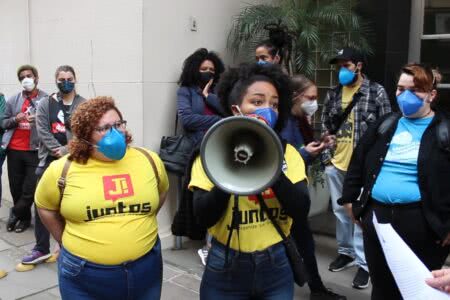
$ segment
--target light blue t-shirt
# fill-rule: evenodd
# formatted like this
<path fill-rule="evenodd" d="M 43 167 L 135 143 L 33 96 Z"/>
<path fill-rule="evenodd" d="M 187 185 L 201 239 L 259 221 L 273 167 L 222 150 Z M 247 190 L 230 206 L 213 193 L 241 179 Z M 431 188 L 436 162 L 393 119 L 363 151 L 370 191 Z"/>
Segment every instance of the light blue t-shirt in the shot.
<path fill-rule="evenodd" d="M 380 172 L 372 190 L 372 198 L 378 201 L 389 204 L 402 204 L 420 201 L 421 197 L 418 182 L 418 175 L 417 166 L 420 143 L 423 133 L 432 121 L 433 117 L 418 119 L 409 119 L 402 116 L 399 121 Z"/>

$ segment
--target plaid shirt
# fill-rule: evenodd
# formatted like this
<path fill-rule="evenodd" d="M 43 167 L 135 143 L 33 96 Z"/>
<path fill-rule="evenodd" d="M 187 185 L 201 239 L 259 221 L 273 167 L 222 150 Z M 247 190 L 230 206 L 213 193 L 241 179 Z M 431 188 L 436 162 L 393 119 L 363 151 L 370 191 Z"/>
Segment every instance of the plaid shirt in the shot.
<path fill-rule="evenodd" d="M 352 110 L 354 114 L 354 141 L 353 145 L 355 148 L 360 139 L 370 124 L 375 121 L 383 115 L 391 112 L 391 105 L 387 94 L 383 86 L 366 78 L 364 78 L 359 90 L 355 93 L 354 98 L 357 97 L 355 106 Z M 342 104 L 342 86 L 341 84 L 328 92 L 324 102 L 324 106 L 321 119 L 322 123 L 322 132 L 328 131 L 331 127 L 331 120 L 334 120 L 333 116 L 343 113 Z"/>

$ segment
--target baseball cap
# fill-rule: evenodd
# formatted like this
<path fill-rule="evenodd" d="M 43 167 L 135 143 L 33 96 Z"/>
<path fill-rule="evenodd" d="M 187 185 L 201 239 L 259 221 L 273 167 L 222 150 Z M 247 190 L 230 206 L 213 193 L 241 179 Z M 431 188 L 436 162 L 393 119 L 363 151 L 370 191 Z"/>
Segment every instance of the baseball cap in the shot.
<path fill-rule="evenodd" d="M 351 61 L 355 63 L 358 62 L 363 62 L 363 58 L 362 56 L 356 49 L 347 47 L 345 48 L 339 49 L 337 52 L 337 56 L 336 56 L 328 62 L 330 63 L 328 64 L 336 64 L 338 60 L 342 60 Z"/>

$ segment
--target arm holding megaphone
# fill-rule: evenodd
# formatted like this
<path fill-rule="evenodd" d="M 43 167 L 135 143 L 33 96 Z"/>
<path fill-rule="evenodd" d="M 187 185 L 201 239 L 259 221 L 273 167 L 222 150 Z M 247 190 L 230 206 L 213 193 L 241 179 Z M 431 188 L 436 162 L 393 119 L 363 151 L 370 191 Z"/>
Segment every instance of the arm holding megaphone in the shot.
<path fill-rule="evenodd" d="M 310 202 L 309 193 L 306 180 L 303 180 L 296 183 L 292 183 L 282 171 L 279 177 L 272 187 L 275 194 L 280 203 L 290 217 L 294 219 L 299 219 L 306 218 L 309 212 L 310 206 Z"/>
<path fill-rule="evenodd" d="M 193 194 L 193 206 L 194 214 L 198 219 L 201 224 L 209 228 L 210 227 L 217 223 L 217 222 L 223 215 L 227 207 L 230 198 L 230 194 L 226 192 L 221 190 L 217 187 L 214 187 L 211 191 L 207 191 L 199 188 L 195 188 Z"/>

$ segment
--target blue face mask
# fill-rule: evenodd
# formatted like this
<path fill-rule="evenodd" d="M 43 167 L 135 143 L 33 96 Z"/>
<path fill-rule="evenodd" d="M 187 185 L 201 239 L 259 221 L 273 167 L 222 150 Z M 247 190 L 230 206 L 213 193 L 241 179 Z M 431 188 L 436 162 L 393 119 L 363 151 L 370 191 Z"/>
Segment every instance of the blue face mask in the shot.
<path fill-rule="evenodd" d="M 257 115 L 263 118 L 267 123 L 267 125 L 271 127 L 272 128 L 274 128 L 277 122 L 278 116 L 278 114 L 271 108 L 261 108 L 254 111 L 253 114 Z"/>
<path fill-rule="evenodd" d="M 272 63 L 264 60 L 259 60 L 256 62 L 258 65 L 265 66 L 269 65 Z"/>
<path fill-rule="evenodd" d="M 423 105 L 424 101 L 419 97 L 415 94 L 409 90 L 405 90 L 400 94 L 396 97 L 398 105 L 404 116 L 410 116 L 418 112 Z"/>
<path fill-rule="evenodd" d="M 62 92 L 60 93 L 67 94 L 73 91 L 75 86 L 75 83 L 67 80 L 63 80 L 63 81 L 57 83 L 57 87 Z"/>
<path fill-rule="evenodd" d="M 116 129 L 117 128 L 112 127 L 111 130 L 106 133 L 101 140 L 97 143 L 96 148 L 106 157 L 113 160 L 119 160 L 123 158 L 125 154 L 126 150 L 126 142 L 125 135 L 121 132 Z"/>
<path fill-rule="evenodd" d="M 339 79 L 339 83 L 345 86 L 349 85 L 349 84 L 353 83 L 356 76 L 356 73 L 351 71 L 348 69 L 344 67 L 341 67 L 338 77 Z"/>

